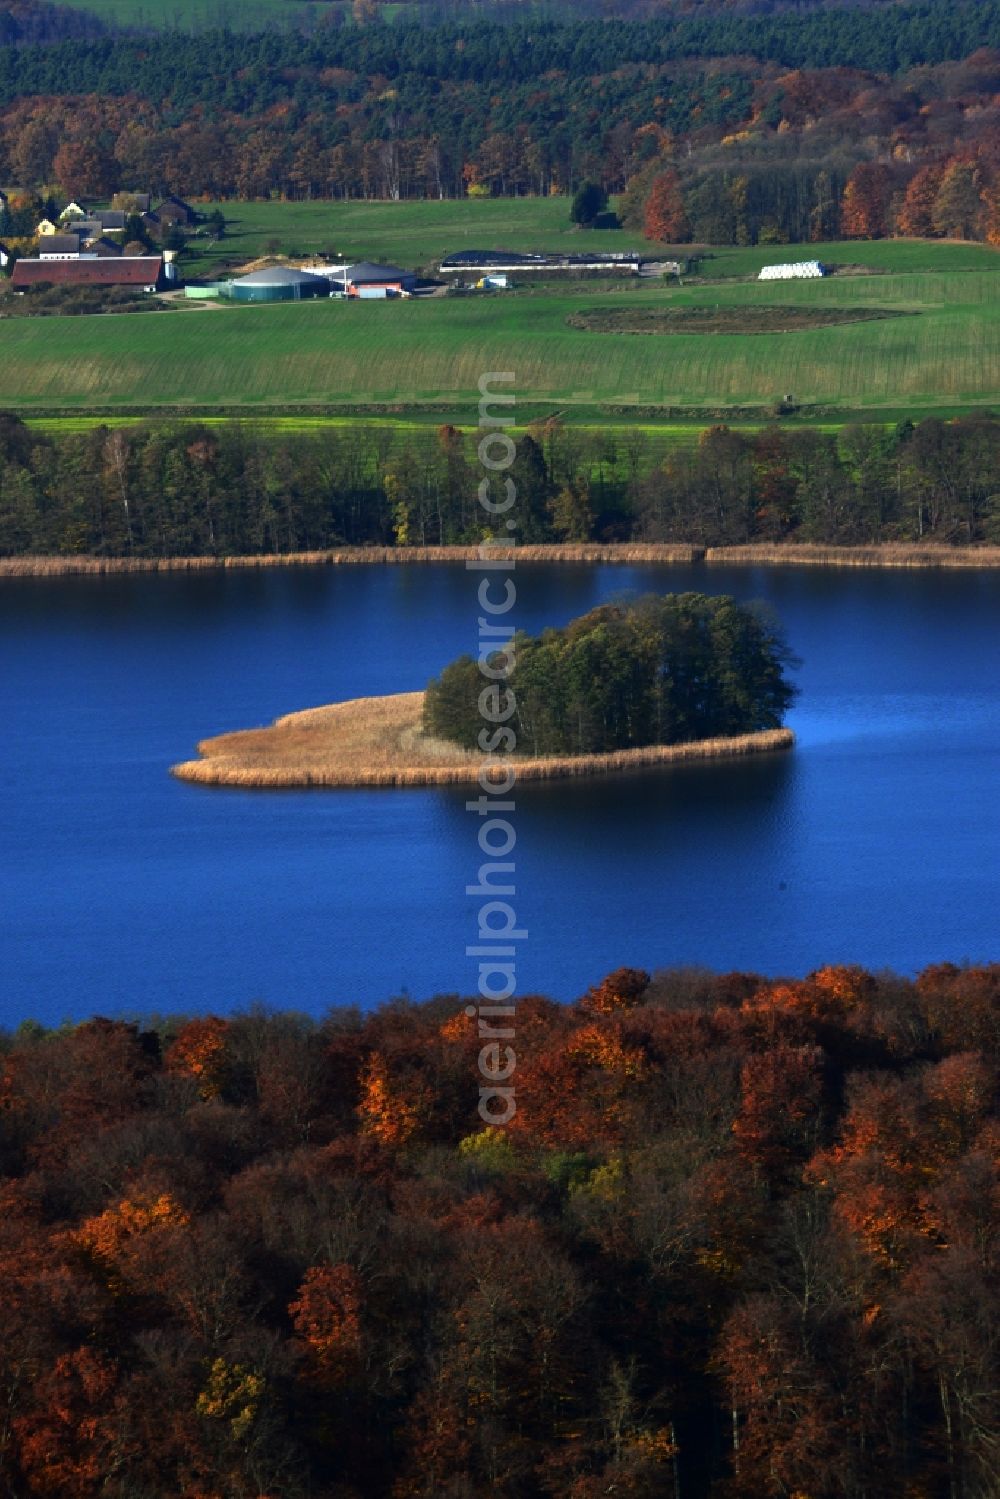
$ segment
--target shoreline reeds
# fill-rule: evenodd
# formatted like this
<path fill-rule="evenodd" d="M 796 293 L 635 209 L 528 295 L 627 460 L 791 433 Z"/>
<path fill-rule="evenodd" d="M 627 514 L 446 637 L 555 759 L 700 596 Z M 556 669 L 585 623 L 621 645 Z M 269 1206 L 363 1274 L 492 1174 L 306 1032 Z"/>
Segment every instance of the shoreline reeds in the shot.
<path fill-rule="evenodd" d="M 676 543 L 560 543 L 514 546 L 499 545 L 490 549 L 489 556 L 526 563 L 655 565 L 771 565 L 895 568 L 1000 568 L 1000 546 L 961 546 L 886 543 L 863 546 L 833 546 L 792 542 L 711 547 Z M 0 579 L 133 575 L 175 572 L 241 571 L 280 568 L 373 565 L 461 564 L 481 558 L 477 545 L 411 547 L 347 547 L 279 554 L 145 558 L 108 558 L 88 556 L 21 556 L 0 558 Z"/>
<path fill-rule="evenodd" d="M 486 760 L 447 743 L 427 739 L 420 730 L 423 692 L 354 700 L 286 715 L 267 728 L 239 731 L 203 741 L 198 746 L 200 758 L 173 766 L 170 773 L 178 779 L 203 786 L 243 789 L 275 789 L 405 787 L 476 784 Z M 689 761 L 741 757 L 791 748 L 795 741 L 791 729 L 776 729 L 730 737 L 588 755 L 512 759 L 519 782 L 615 774 Z"/>
<path fill-rule="evenodd" d="M 756 564 L 837 567 L 898 568 L 1000 568 L 1000 546 L 980 545 L 964 547 L 935 543 L 880 543 L 867 545 L 835 546 L 816 543 L 752 544 L 706 548 L 702 560 L 707 564 L 752 565 Z"/>

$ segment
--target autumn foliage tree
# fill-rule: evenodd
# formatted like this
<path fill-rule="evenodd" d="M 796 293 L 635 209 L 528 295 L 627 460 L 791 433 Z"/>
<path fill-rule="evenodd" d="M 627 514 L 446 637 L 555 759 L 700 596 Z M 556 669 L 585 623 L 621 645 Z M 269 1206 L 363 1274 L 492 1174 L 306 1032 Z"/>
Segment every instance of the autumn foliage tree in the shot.
<path fill-rule="evenodd" d="M 889 227 L 889 207 L 890 185 L 888 172 L 881 163 L 862 162 L 852 173 L 845 187 L 841 208 L 841 226 L 844 237 L 854 239 L 878 239 L 885 236 Z"/>
<path fill-rule="evenodd" d="M 646 238 L 668 244 L 684 243 L 690 239 L 691 232 L 685 209 L 684 195 L 679 174 L 674 168 L 668 168 L 654 178 L 645 204 L 644 217 L 644 231 Z"/>
<path fill-rule="evenodd" d="M 920 238 L 931 237 L 937 232 L 934 221 L 934 210 L 945 169 L 936 163 L 920 169 L 910 181 L 896 219 L 896 229 L 899 234 Z"/>

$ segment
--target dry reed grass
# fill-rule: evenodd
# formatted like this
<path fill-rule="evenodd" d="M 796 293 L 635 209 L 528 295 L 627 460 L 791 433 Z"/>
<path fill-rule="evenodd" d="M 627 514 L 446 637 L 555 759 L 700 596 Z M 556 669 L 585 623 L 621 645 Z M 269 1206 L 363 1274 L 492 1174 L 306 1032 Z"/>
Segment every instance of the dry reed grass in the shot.
<path fill-rule="evenodd" d="M 421 732 L 422 691 L 383 697 L 365 698 L 290 714 L 266 728 L 229 733 L 198 743 L 199 759 L 174 766 L 171 773 L 181 780 L 208 786 L 266 789 L 318 787 L 381 787 L 476 784 L 484 759 L 447 742 L 430 739 Z M 516 760 L 518 780 L 556 779 L 643 769 L 674 762 L 748 755 L 792 747 L 794 736 L 788 728 L 733 737 L 583 756 Z"/>
<path fill-rule="evenodd" d="M 86 556 L 28 556 L 0 558 L 0 577 L 47 577 L 290 567 L 373 564 L 460 563 L 481 558 L 478 546 L 377 547 L 379 546 L 340 548 L 282 554 L 242 555 L 223 557 L 105 558 Z M 490 557 L 521 562 L 613 563 L 693 563 L 703 559 L 705 548 L 683 544 L 580 544 L 498 545 L 489 549 Z"/>
<path fill-rule="evenodd" d="M 694 564 L 701 563 L 933 568 L 1000 568 L 1000 546 L 950 546 L 942 544 L 915 545 L 891 543 L 862 546 L 828 546 L 817 544 L 787 543 L 717 547 L 672 543 L 566 543 L 491 547 L 490 556 L 525 563 L 627 564 Z M 462 563 L 480 558 L 476 546 L 382 547 L 370 546 L 275 554 L 220 557 L 103 558 L 88 556 L 28 556 L 0 558 L 0 578 L 88 576 L 294 567 Z"/>
<path fill-rule="evenodd" d="M 964 547 L 935 544 L 880 543 L 867 546 L 837 546 L 801 543 L 758 544 L 708 548 L 702 557 L 706 563 L 803 565 L 849 567 L 906 568 L 1000 568 L 1000 546 L 972 546 Z"/>

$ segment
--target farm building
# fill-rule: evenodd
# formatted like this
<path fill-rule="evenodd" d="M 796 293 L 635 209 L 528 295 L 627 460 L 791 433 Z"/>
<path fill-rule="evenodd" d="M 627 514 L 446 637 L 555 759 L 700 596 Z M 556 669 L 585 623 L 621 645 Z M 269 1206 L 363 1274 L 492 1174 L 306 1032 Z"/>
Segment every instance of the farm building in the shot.
<path fill-rule="evenodd" d="M 189 227 L 196 222 L 196 215 L 193 209 L 186 203 L 175 195 L 170 195 L 155 210 L 157 219 L 165 226 Z"/>
<path fill-rule="evenodd" d="M 449 255 L 440 262 L 439 268 L 442 275 L 467 275 L 479 277 L 498 273 L 511 272 L 533 273 L 594 271 L 617 274 L 640 274 L 646 261 L 635 252 L 584 255 L 528 254 L 504 250 L 464 250 Z"/>
<path fill-rule="evenodd" d="M 245 303 L 270 303 L 330 296 L 330 282 L 324 277 L 289 267 L 273 267 L 254 271 L 230 283 L 228 293 L 232 300 Z"/>
<path fill-rule="evenodd" d="M 6 269 L 10 262 L 11 254 L 7 246 L 0 242 L 0 269 Z"/>
<path fill-rule="evenodd" d="M 83 242 L 80 236 L 74 233 L 40 235 L 39 258 L 45 260 L 79 260 L 83 247 Z"/>
<path fill-rule="evenodd" d="M 99 256 L 113 256 L 122 254 L 122 245 L 106 238 L 102 234 L 99 225 L 89 225 L 83 230 L 79 224 L 74 224 L 72 232 L 39 236 L 38 258 L 48 261 L 74 260 Z"/>
<path fill-rule="evenodd" d="M 360 262 L 347 267 L 342 273 L 331 278 L 334 290 L 345 293 L 350 297 L 395 296 L 411 292 L 419 280 L 413 273 L 391 265 L 384 265 L 367 262 Z"/>
<path fill-rule="evenodd" d="M 766 266 L 761 269 L 758 279 L 762 281 L 800 279 L 816 279 L 825 276 L 826 270 L 822 263 L 816 260 L 788 263 Z"/>
<path fill-rule="evenodd" d="M 127 257 L 116 255 L 108 258 L 83 258 L 61 261 L 37 259 L 23 259 L 16 262 L 11 283 L 16 291 L 23 292 L 34 285 L 49 284 L 59 286 L 123 286 L 147 292 L 161 290 L 174 279 L 176 272 L 172 266 L 165 267 L 162 256 Z"/>

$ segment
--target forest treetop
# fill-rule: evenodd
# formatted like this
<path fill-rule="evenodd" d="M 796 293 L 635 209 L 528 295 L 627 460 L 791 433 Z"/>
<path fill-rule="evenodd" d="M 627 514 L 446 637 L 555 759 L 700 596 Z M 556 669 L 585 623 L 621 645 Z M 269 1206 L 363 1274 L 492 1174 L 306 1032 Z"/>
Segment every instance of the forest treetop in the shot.
<path fill-rule="evenodd" d="M 730 217 L 734 234 L 802 239 L 883 233 L 883 219 L 903 232 L 983 237 L 961 203 L 923 230 L 912 211 L 900 222 L 890 209 L 921 169 L 944 167 L 952 157 L 976 168 L 988 214 L 975 202 L 973 218 L 990 215 L 994 187 L 1000 64 L 1000 5 L 919 0 L 910 4 L 805 9 L 762 16 L 739 11 L 641 19 L 474 18 L 318 27 L 310 33 L 163 32 L 0 47 L 0 180 L 29 193 L 57 187 L 65 196 L 105 197 L 126 182 L 159 193 L 216 198 L 445 198 L 570 193 L 588 180 L 613 194 L 674 160 L 682 175 L 689 228 L 696 239 L 725 241 Z M 886 182 L 857 183 L 842 227 L 838 204 L 857 166 L 879 167 Z"/>
<path fill-rule="evenodd" d="M 779 727 L 796 693 L 782 671 L 792 660 L 777 623 L 762 608 L 738 604 L 733 598 L 687 593 L 645 597 L 634 603 L 602 605 L 561 629 L 549 628 L 536 637 L 517 631 L 510 645 L 491 656 L 485 665 L 506 673 L 501 691 L 508 742 L 488 747 L 538 756 L 609 753 L 618 750 L 739 735 Z M 423 727 L 431 735 L 485 751 L 482 691 L 489 686 L 478 662 L 466 655 L 452 663 L 427 687 Z"/>
<path fill-rule="evenodd" d="M 903 1499 L 919 1494 L 995 1499 L 998 1145 L 997 1078 L 1000 969 L 938 966 L 912 979 L 825 966 L 803 980 L 769 981 L 750 973 L 615 971 L 572 1006 L 533 996 L 518 1000 L 518 1111 L 508 1131 L 483 1130 L 475 1109 L 479 1025 L 456 996 L 330 1014 L 323 1022 L 265 1012 L 162 1021 L 153 1031 L 100 1019 L 50 1032 L 30 1023 L 0 1040 L 1 1380 L 7 1435 L 0 1447 L 0 1491 L 32 1499 L 149 1499 L 266 1493 L 286 1499 L 430 1499 L 477 1494 L 516 1499 L 804 1494 Z"/>

